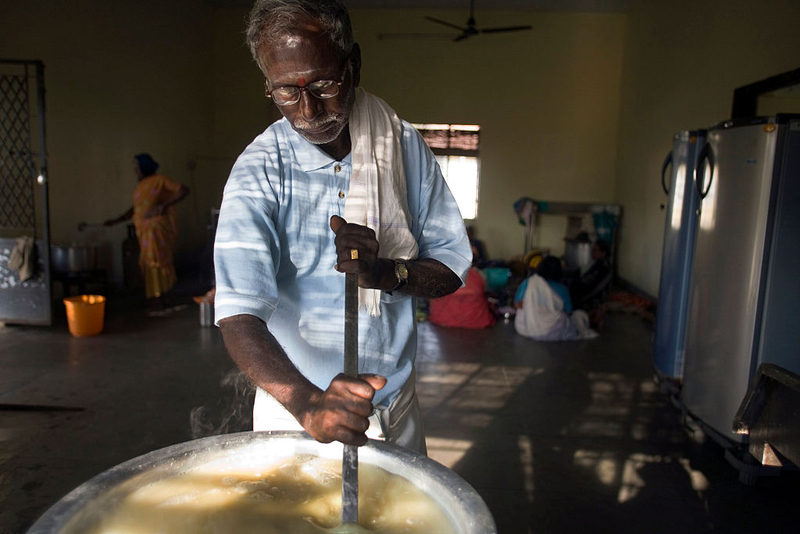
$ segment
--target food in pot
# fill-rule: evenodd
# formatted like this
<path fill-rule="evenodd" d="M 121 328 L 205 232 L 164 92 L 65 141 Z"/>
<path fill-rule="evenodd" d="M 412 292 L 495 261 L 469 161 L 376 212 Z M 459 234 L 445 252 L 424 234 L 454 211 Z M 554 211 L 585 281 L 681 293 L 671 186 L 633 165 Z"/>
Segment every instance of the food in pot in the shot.
<path fill-rule="evenodd" d="M 93 534 L 198 533 L 247 533 L 304 534 L 333 533 L 337 534 L 396 533 L 455 534 L 455 530 L 442 509 L 426 494 L 406 479 L 374 465 L 363 463 L 359 465 L 359 525 L 341 525 L 341 462 L 302 453 L 270 465 L 252 466 L 252 457 L 246 457 L 247 462 L 226 461 L 202 466 L 143 486 L 126 495 L 106 513 L 98 517 L 90 529 L 82 531 Z"/>

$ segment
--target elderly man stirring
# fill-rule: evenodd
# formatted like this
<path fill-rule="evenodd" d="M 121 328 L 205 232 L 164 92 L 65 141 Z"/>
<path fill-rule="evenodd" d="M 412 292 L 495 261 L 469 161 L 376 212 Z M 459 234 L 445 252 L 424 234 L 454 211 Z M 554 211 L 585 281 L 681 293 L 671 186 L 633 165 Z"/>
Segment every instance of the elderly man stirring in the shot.
<path fill-rule="evenodd" d="M 415 297 L 437 298 L 462 286 L 472 258 L 463 220 L 433 156 L 414 127 L 399 118 L 385 102 L 359 88 L 361 64 L 360 48 L 353 40 L 348 12 L 339 0 L 259 0 L 251 11 L 247 35 L 251 51 L 265 78 L 265 91 L 284 116 L 247 146 L 235 164 L 225 188 L 215 243 L 216 317 L 232 359 L 258 388 L 254 408 L 254 430 L 305 430 L 318 441 L 363 445 L 370 435 L 425 453 L 424 433 L 414 385 L 416 346 Z M 357 273 L 359 286 L 359 378 L 342 375 L 343 361 L 345 275 L 341 273 Z"/>

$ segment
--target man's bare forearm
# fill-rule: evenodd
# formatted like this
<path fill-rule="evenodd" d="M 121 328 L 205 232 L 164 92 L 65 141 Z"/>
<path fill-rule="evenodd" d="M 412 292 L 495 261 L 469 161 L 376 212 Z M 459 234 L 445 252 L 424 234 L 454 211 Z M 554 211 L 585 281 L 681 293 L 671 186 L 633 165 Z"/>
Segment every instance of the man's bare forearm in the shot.
<path fill-rule="evenodd" d="M 376 289 L 387 292 L 397 291 L 401 293 L 424 298 L 438 298 L 456 291 L 461 285 L 461 280 L 452 270 L 440 262 L 429 258 L 417 260 L 403 260 L 409 274 L 403 287 L 398 287 L 398 278 L 395 273 L 396 260 L 378 257 L 380 246 L 373 229 L 349 222 L 337 215 L 333 215 L 330 220 L 330 226 L 335 235 L 337 258 L 336 270 L 345 273 L 357 273 L 359 277 L 359 286 L 363 288 Z"/>
<path fill-rule="evenodd" d="M 279 343 L 269 331 L 263 321 L 252 315 L 242 314 L 220 320 L 220 327 L 227 350 L 236 364 L 255 385 L 265 390 L 271 395 L 299 420 L 302 418 L 310 398 L 321 395 L 321 390 L 308 381 L 292 363 Z"/>
<path fill-rule="evenodd" d="M 404 260 L 408 270 L 408 283 L 397 291 L 401 293 L 424 298 L 438 298 L 449 294 L 461 287 L 462 283 L 459 277 L 449 268 L 437 260 L 431 259 L 424 259 L 420 260 Z M 381 274 L 381 289 L 388 292 L 396 285 L 397 279 L 394 273 L 394 261 L 381 258 L 379 267 Z"/>
<path fill-rule="evenodd" d="M 386 378 L 375 375 L 361 375 L 357 378 L 340 374 L 334 377 L 327 389 L 322 391 L 305 378 L 291 362 L 277 341 L 261 320 L 251 315 L 243 314 L 221 320 L 220 325 L 228 352 L 239 367 L 254 383 L 268 392 L 285 407 L 314 439 L 326 443 L 336 440 L 346 444 L 360 446 L 367 442 L 366 431 L 368 427 L 374 393 L 386 384 Z"/>

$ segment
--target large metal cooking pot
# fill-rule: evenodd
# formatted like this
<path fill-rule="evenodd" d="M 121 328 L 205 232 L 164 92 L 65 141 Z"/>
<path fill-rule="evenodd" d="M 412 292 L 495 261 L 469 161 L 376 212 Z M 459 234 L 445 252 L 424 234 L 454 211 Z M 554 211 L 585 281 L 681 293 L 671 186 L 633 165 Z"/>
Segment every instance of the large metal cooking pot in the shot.
<path fill-rule="evenodd" d="M 74 273 L 90 271 L 97 269 L 98 246 L 90 244 L 73 244 L 69 245 L 51 245 L 50 249 L 51 265 L 53 270 L 58 273 Z"/>
<path fill-rule="evenodd" d="M 144 455 L 107 470 L 78 487 L 52 506 L 29 530 L 27 534 L 75 534 L 85 532 L 99 515 L 109 511 L 121 498 L 146 485 L 204 465 L 232 460 L 240 464 L 243 456 L 252 457 L 255 463 L 278 461 L 300 454 L 313 454 L 323 458 L 341 458 L 342 450 L 341 443 L 322 444 L 299 432 L 244 432 L 203 438 L 167 447 Z M 496 534 L 495 523 L 485 503 L 472 487 L 452 471 L 432 460 L 396 446 L 371 440 L 366 446 L 359 448 L 359 461 L 377 466 L 393 474 L 404 477 L 425 493 L 444 510 L 457 532 L 461 534 Z"/>

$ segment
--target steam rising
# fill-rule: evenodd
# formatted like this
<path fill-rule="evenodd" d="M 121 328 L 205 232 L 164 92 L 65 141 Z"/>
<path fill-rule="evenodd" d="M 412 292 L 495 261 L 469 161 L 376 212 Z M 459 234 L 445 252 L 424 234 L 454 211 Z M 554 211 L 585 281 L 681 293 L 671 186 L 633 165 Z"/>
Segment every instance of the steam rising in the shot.
<path fill-rule="evenodd" d="M 235 368 L 227 372 L 220 381 L 221 395 L 214 405 L 194 407 L 190 413 L 190 423 L 192 439 L 243 431 L 252 430 L 252 411 L 255 388 L 249 380 L 242 372 Z"/>

